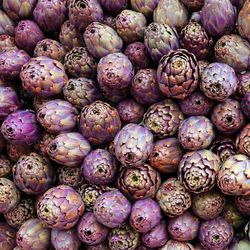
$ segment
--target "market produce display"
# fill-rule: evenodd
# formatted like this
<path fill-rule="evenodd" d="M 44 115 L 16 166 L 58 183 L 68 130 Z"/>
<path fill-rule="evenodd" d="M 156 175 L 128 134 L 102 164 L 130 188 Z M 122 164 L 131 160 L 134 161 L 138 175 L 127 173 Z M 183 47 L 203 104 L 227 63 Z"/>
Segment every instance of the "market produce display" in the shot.
<path fill-rule="evenodd" d="M 0 0 L 0 250 L 250 250 L 250 0 Z"/>

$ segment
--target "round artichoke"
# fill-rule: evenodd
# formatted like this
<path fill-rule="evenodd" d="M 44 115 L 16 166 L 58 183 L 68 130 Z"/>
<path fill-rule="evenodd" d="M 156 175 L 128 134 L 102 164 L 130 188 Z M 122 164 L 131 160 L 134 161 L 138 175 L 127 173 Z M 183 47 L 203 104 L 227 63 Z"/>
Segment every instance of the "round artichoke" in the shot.
<path fill-rule="evenodd" d="M 132 123 L 125 126 L 119 131 L 115 137 L 114 141 L 115 153 L 116 157 L 123 165 L 130 166 L 138 166 L 145 162 L 153 149 L 153 134 L 146 128 L 142 126 Z"/>
<path fill-rule="evenodd" d="M 241 130 L 237 138 L 236 143 L 238 149 L 240 153 L 244 154 L 250 157 L 250 124 L 248 124 Z"/>
<path fill-rule="evenodd" d="M 8 154 L 9 159 L 13 162 L 17 162 L 20 157 L 24 154 L 27 154 L 31 152 L 31 147 L 27 145 L 21 145 L 8 142 L 6 146 L 7 156 Z"/>
<path fill-rule="evenodd" d="M 190 208 L 191 204 L 191 196 L 181 183 L 180 181 L 179 181 L 175 178 L 170 178 L 163 182 L 158 191 L 156 195 L 156 199 L 165 215 L 172 217 L 178 216 L 182 214 L 188 209 Z"/>
<path fill-rule="evenodd" d="M 122 10 L 126 8 L 128 4 L 128 0 L 111 1 L 109 0 L 99 0 L 100 3 L 104 10 L 108 12 L 108 13 L 117 14 L 121 12 Z"/>
<path fill-rule="evenodd" d="M 0 222 L 0 248 L 3 250 L 13 250 L 15 248 L 16 244 L 16 231 L 6 223 Z"/>
<path fill-rule="evenodd" d="M 195 248 L 189 243 L 176 241 L 171 239 L 172 240 L 170 240 L 162 247 L 158 249 L 160 250 L 192 250 Z"/>
<path fill-rule="evenodd" d="M 181 0 L 183 4 L 187 7 L 189 11 L 193 12 L 201 10 L 204 4 L 205 0 Z"/>
<path fill-rule="evenodd" d="M 241 103 L 241 109 L 248 119 L 250 120 L 250 91 L 249 93 L 245 94 L 246 95 L 242 98 Z"/>
<path fill-rule="evenodd" d="M 196 89 L 198 82 L 199 75 L 198 70 L 198 64 L 195 56 L 191 53 L 186 50 L 182 49 L 178 49 L 177 51 L 171 51 L 166 55 L 162 57 L 159 63 L 157 71 L 157 77 L 159 86 L 162 92 L 169 97 L 179 99 L 183 99 L 187 97 Z"/>
<path fill-rule="evenodd" d="M 37 214 L 39 219 L 48 227 L 56 229 L 65 230 L 69 229 L 75 226 L 83 212 L 85 207 L 83 202 L 79 194 L 72 188 L 68 186 L 64 185 L 59 185 L 61 186 L 54 187 L 46 191 L 43 195 L 39 200 L 37 206 Z"/>
<path fill-rule="evenodd" d="M 50 134 L 46 132 L 43 132 L 40 138 L 33 146 L 37 153 L 43 156 L 48 156 L 47 150 L 47 146 L 51 141 L 55 139 L 55 135 Z M 10 147 L 10 151 L 13 147 L 13 151 L 15 148 L 13 145 L 11 149 Z M 27 150 L 28 151 L 28 149 L 24 152 L 25 154 Z M 15 151 L 12 153 L 16 154 Z"/>
<path fill-rule="evenodd" d="M 147 17 L 151 17 L 155 8 L 156 8 L 159 1 L 160 0 L 131 0 L 131 5 L 132 9 L 143 14 Z"/>
<path fill-rule="evenodd" d="M 101 101 L 97 101 L 93 103 L 84 107 L 81 112 L 80 119 L 80 130 L 83 135 L 91 144 L 96 145 L 101 145 L 109 142 L 113 140 L 116 134 L 121 128 L 121 123 L 119 115 L 116 109 L 112 107 L 107 103 Z"/>
<path fill-rule="evenodd" d="M 250 42 L 250 30 L 249 26 L 250 14 L 250 5 L 249 1 L 245 1 L 245 5 L 244 3 L 243 7 L 239 13 L 238 17 L 237 24 L 238 29 L 241 36 L 247 38 Z"/>
<path fill-rule="evenodd" d="M 112 191 L 106 192 L 100 195 L 96 200 L 93 211 L 97 221 L 106 226 L 110 228 L 115 228 L 121 226 L 127 219 L 128 218 L 131 211 L 131 205 L 130 203 L 122 193 L 116 190 Z"/>
<path fill-rule="evenodd" d="M 11 19 L 10 18 L 2 9 L 1 7 L 0 12 L 0 35 L 4 34 L 12 36 L 14 36 L 15 28 L 15 22 Z"/>

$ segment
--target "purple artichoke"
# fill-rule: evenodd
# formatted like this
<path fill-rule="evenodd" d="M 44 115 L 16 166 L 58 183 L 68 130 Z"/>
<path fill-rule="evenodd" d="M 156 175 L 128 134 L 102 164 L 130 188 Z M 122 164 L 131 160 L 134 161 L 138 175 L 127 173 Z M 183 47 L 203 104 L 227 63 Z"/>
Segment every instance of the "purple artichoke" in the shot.
<path fill-rule="evenodd" d="M 9 17 L 2 9 L 1 7 L 0 12 L 0 35 L 6 34 L 7 35 L 14 36 L 15 30 L 15 24 L 13 20 L 9 18 Z"/>
<path fill-rule="evenodd" d="M 151 1 L 145 0 L 131 0 L 131 5 L 132 9 L 143 14 L 147 17 L 151 17 L 155 8 L 156 8 L 159 1 L 160 0 L 149 0 Z"/>
<path fill-rule="evenodd" d="M 249 123 L 242 129 L 237 137 L 236 142 L 237 147 L 239 152 L 246 155 L 250 157 L 250 123 Z"/>
<path fill-rule="evenodd" d="M 246 94 L 250 92 L 250 72 L 244 72 L 240 74 L 238 74 L 238 80 L 237 93 L 236 91 L 237 96 L 244 97 L 245 95 Z"/>
<path fill-rule="evenodd" d="M 250 119 L 250 92 L 246 94 L 245 95 L 242 99 L 241 102 L 241 109 L 248 119 Z"/>
<path fill-rule="evenodd" d="M 15 248 L 16 244 L 16 231 L 6 223 L 0 222 L 0 248 L 3 250 L 13 250 Z"/>
<path fill-rule="evenodd" d="M 178 250 L 176 249 L 181 250 L 193 250 L 194 248 L 191 244 L 186 242 L 181 242 L 177 241 L 170 239 L 172 240 L 170 240 L 162 247 L 158 249 L 161 250 Z"/>
<path fill-rule="evenodd" d="M 4 34 L 2 35 L 0 35 L 0 52 L 4 52 L 10 50 L 17 49 L 15 42 L 14 37 Z"/>
<path fill-rule="evenodd" d="M 124 8 L 125 10 L 128 4 L 128 0 L 111 1 L 109 0 L 99 0 L 100 3 L 104 10 L 108 12 L 109 13 L 116 14 L 120 13 Z"/>
<path fill-rule="evenodd" d="M 209 62 L 205 60 L 200 60 L 202 61 L 198 61 L 198 64 L 200 79 L 202 75 L 207 66 L 210 64 Z"/>
<path fill-rule="evenodd" d="M 105 16 L 104 14 L 103 22 L 102 23 L 109 26 L 114 29 L 115 29 L 115 17 L 111 15 L 107 14 Z"/>
<path fill-rule="evenodd" d="M 9 177 L 12 173 L 12 164 L 5 156 L 1 155 L 0 156 L 0 178 L 5 177 Z"/>
<path fill-rule="evenodd" d="M 246 195 L 248 196 L 236 196 L 235 199 L 235 205 L 238 211 L 244 216 L 250 216 L 250 195 Z"/>
<path fill-rule="evenodd" d="M 193 12 L 201 10 L 204 4 L 205 0 L 181 0 L 182 3 L 187 7 L 189 11 Z"/>
<path fill-rule="evenodd" d="M 33 97 L 33 101 L 32 103 L 34 107 L 34 108 L 37 112 L 43 105 L 49 101 L 53 100 L 53 99 L 52 97 L 46 98 L 41 97 L 37 96 L 35 97 Z"/>
<path fill-rule="evenodd" d="M 106 226 L 110 228 L 115 228 L 122 225 L 122 223 L 126 221 L 127 217 L 128 218 L 131 211 L 131 205 L 130 203 L 122 193 L 116 190 L 112 191 L 106 192 L 100 195 L 95 202 L 93 211 L 97 221 Z"/>
<path fill-rule="evenodd" d="M 249 1 L 245 1 L 245 5 L 244 3 L 243 7 L 239 13 L 238 17 L 237 24 L 238 29 L 241 36 L 247 38 L 250 42 L 250 30 L 249 26 L 250 14 L 250 5 Z"/>
<path fill-rule="evenodd" d="M 21 155 L 30 153 L 31 151 L 31 147 L 27 145 L 21 145 L 13 143 L 8 142 L 6 148 L 7 154 L 9 158 L 12 162 L 17 162 Z"/>
<path fill-rule="evenodd" d="M 38 139 L 34 145 L 33 144 L 35 151 L 36 149 L 36 152 L 43 156 L 48 156 L 47 150 L 47 146 L 53 139 L 54 141 L 55 135 L 50 134 L 45 132 L 43 132 L 39 140 Z M 25 151 L 23 152 L 25 153 L 27 151 L 29 151 L 27 150 Z M 16 154 L 14 150 L 14 155 Z M 14 149 L 16 148 L 12 148 Z"/>

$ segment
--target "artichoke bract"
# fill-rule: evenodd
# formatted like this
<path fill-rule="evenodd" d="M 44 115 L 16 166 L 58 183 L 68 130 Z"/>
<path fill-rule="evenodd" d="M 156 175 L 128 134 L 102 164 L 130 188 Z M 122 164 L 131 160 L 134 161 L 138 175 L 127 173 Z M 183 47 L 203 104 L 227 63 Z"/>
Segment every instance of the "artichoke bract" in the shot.
<path fill-rule="evenodd" d="M 217 184 L 222 192 L 228 195 L 249 195 L 250 193 L 250 184 L 249 180 L 248 173 L 250 169 L 250 158 L 245 155 L 241 154 L 237 154 L 228 158 L 224 163 L 220 169 L 218 173 L 218 177 Z"/>
<path fill-rule="evenodd" d="M 134 71 L 133 66 L 128 57 L 121 53 L 114 53 L 106 56 L 101 59 L 98 64 L 97 69 L 97 78 L 100 85 L 103 85 L 109 88 L 121 89 L 127 87 L 130 83 L 134 75 Z"/>
<path fill-rule="evenodd" d="M 56 95 L 61 93 L 64 86 L 67 83 L 68 79 L 63 66 L 60 62 L 44 56 L 40 56 L 42 57 L 33 58 L 23 66 L 20 75 L 22 81 L 22 85 L 24 89 L 30 94 L 36 96 L 44 97 L 48 97 Z"/>
<path fill-rule="evenodd" d="M 155 8 L 156 8 L 159 1 L 160 0 L 131 0 L 131 5 L 132 9 L 143 14 L 147 17 L 153 16 L 152 15 Z"/>
<path fill-rule="evenodd" d="M 59 185 L 61 186 L 54 187 L 46 191 L 43 195 L 39 200 L 37 206 L 37 214 L 39 219 L 44 222 L 46 226 L 51 228 L 63 230 L 69 229 L 75 226 L 83 213 L 85 208 L 85 206 L 79 194 L 72 188 L 68 186 L 64 185 Z"/>
<path fill-rule="evenodd" d="M 250 93 L 248 93 L 242 98 L 241 103 L 241 108 L 243 112 L 249 120 L 250 118 Z"/>
<path fill-rule="evenodd" d="M 33 144 L 39 139 L 40 135 L 40 128 L 37 122 L 35 112 L 31 110 L 21 110 L 15 112 L 11 114 L 6 118 L 2 124 L 1 129 L 2 134 L 6 140 L 11 141 L 9 142 L 17 144 L 26 145 L 24 144 L 31 145 Z"/>
<path fill-rule="evenodd" d="M 47 249 L 50 245 L 50 229 L 45 226 L 39 219 L 35 218 L 27 221 L 22 225 L 17 233 L 16 238 L 16 242 L 18 247 L 22 249 L 29 249 L 42 250 Z"/>
<path fill-rule="evenodd" d="M 109 230 L 108 228 L 98 222 L 92 212 L 86 212 L 82 217 L 79 222 L 77 228 L 77 232 L 79 239 L 83 242 L 88 245 L 95 245 L 100 243 L 104 241 L 107 237 Z"/>
<path fill-rule="evenodd" d="M 93 211 L 97 221 L 106 226 L 110 228 L 115 228 L 120 226 L 126 221 L 130 214 L 131 210 L 131 205 L 130 203 L 122 193 L 116 190 L 112 191 L 106 192 L 99 196 L 95 202 Z"/>
<path fill-rule="evenodd" d="M 172 50 L 177 50 L 179 47 L 179 40 L 178 35 L 175 29 L 170 27 L 166 24 L 156 23 L 152 22 L 145 30 L 144 37 L 144 42 L 147 49 L 152 59 L 157 62 L 161 59 L 161 57 L 167 54 Z"/>
<path fill-rule="evenodd" d="M 247 124 L 241 131 L 237 137 L 236 142 L 237 147 L 240 153 L 244 154 L 250 157 L 250 124 Z"/>
<path fill-rule="evenodd" d="M 201 245 L 202 245 L 207 249 L 212 250 L 216 249 L 221 250 L 225 249 L 231 242 L 232 241 L 234 232 L 232 226 L 225 220 L 221 217 L 218 217 L 215 219 L 202 222 L 199 231 L 199 235 L 198 237 L 200 241 Z"/>
<path fill-rule="evenodd" d="M 123 42 L 115 30 L 111 27 L 102 23 L 96 22 L 92 22 L 86 29 L 84 33 L 84 40 L 89 52 L 96 58 L 100 59 L 105 56 L 109 54 L 114 53 L 121 52 L 121 51 L 123 47 Z"/>
<path fill-rule="evenodd" d="M 198 71 L 198 67 L 196 57 L 191 53 L 186 50 L 182 49 L 178 49 L 177 51 L 171 51 L 166 55 L 162 57 L 159 63 L 157 71 L 157 77 L 159 86 L 162 92 L 169 97 L 179 99 L 183 99 L 187 97 L 196 89 L 198 82 L 199 75 Z"/>
<path fill-rule="evenodd" d="M 83 31 L 85 30 L 90 23 L 95 22 L 102 22 L 104 13 L 100 4 L 99 1 L 95 0 L 72 0 L 71 2 L 70 0 L 69 11 L 69 17 L 71 24 L 73 24 L 78 30 Z"/>
<path fill-rule="evenodd" d="M 215 36 L 222 36 L 222 35 L 230 33 L 233 29 L 236 21 L 237 16 L 237 12 L 235 7 L 231 4 L 230 0 L 206 0 L 203 7 L 201 11 L 201 21 L 204 28 L 210 35 Z"/>
<path fill-rule="evenodd" d="M 217 101 L 223 101 L 225 100 L 236 91 L 237 87 L 238 80 L 236 75 L 234 69 L 229 66 L 229 65 L 222 63 L 212 63 L 208 66 L 207 66 L 202 75 L 200 86 L 201 89 L 208 98 L 213 99 Z"/>
<path fill-rule="evenodd" d="M 100 3 L 104 10 L 108 12 L 109 13 L 116 14 L 120 13 L 124 8 L 125 10 L 128 4 L 128 0 L 111 1 L 109 0 L 99 0 Z"/>
<path fill-rule="evenodd" d="M 0 35 L 5 34 L 12 36 L 14 36 L 15 28 L 15 24 L 13 20 L 11 19 L 10 18 L 1 8 L 0 11 Z"/>
<path fill-rule="evenodd" d="M 165 215 L 166 215 L 170 217 L 174 217 L 182 214 L 188 209 L 191 207 L 191 196 L 190 194 L 181 183 L 180 181 L 179 181 L 175 178 L 170 178 L 163 182 L 158 191 L 156 195 L 156 199 Z"/>
<path fill-rule="evenodd" d="M 91 150 L 91 146 L 87 140 L 79 133 L 75 132 L 70 132 L 68 133 L 64 133 L 60 134 L 53 139 L 47 146 L 46 150 L 50 158 L 54 161 L 60 164 L 70 167 L 75 167 L 79 166 L 82 162 L 83 160 Z"/>
<path fill-rule="evenodd" d="M 250 3 L 247 1 L 245 1 L 245 5 L 244 3 L 243 7 L 239 13 L 237 23 L 238 29 L 241 36 L 247 38 L 250 42 L 250 30 L 249 26 L 250 16 Z"/>
<path fill-rule="evenodd" d="M 101 101 L 97 101 L 93 103 L 84 107 L 81 112 L 80 119 L 80 130 L 83 135 L 91 144 L 96 145 L 101 145 L 105 143 L 112 141 L 117 133 L 121 128 L 121 123 L 119 115 L 116 109 L 112 107 L 107 103 Z"/>
<path fill-rule="evenodd" d="M 116 157 L 123 165 L 128 166 L 138 166 L 145 162 L 153 149 L 153 134 L 146 128 L 142 126 L 132 123 L 125 126 L 119 131 L 115 137 L 114 141 L 115 153 Z"/>
<path fill-rule="evenodd" d="M 0 237 L 1 241 L 0 244 L 0 248 L 6 250 L 13 250 L 15 248 L 16 244 L 16 231 L 10 226 L 6 223 L 0 222 Z"/>

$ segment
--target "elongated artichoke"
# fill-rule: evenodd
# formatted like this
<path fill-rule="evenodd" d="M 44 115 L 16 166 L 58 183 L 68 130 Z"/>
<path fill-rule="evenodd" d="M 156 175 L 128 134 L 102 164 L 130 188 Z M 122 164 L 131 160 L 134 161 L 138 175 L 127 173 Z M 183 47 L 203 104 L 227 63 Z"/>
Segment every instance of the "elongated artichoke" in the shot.
<path fill-rule="evenodd" d="M 250 17 L 250 5 L 249 1 L 245 1 L 245 5 L 244 3 L 243 7 L 239 13 L 237 23 L 238 29 L 241 36 L 247 38 L 250 42 L 250 29 L 249 25 Z"/>

